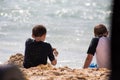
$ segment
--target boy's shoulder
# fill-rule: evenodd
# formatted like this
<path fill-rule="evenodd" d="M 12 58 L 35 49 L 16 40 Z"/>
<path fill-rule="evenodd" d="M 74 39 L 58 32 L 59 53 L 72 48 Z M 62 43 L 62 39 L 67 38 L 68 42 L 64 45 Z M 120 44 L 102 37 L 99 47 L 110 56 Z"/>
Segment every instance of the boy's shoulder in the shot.
<path fill-rule="evenodd" d="M 51 44 L 47 42 L 42 42 L 46 45 L 52 46 L 51 45 Z"/>
<path fill-rule="evenodd" d="M 34 42 L 34 40 L 30 38 L 28 38 L 25 43 L 26 43 L 26 45 L 30 44 L 30 43 Z"/>
<path fill-rule="evenodd" d="M 104 37 L 104 36 L 99 39 L 110 39 L 110 37 Z"/>
<path fill-rule="evenodd" d="M 91 39 L 99 39 L 101 37 L 94 37 Z"/>
<path fill-rule="evenodd" d="M 33 39 L 32 38 L 28 38 L 26 41 L 26 45 L 34 44 L 38 43 L 36 44 L 40 44 L 44 46 L 51 46 L 51 44 L 50 43 L 41 41 L 37 42 Z"/>
<path fill-rule="evenodd" d="M 29 38 L 25 41 L 28 42 L 33 42 L 34 40 L 30 38 Z"/>
<path fill-rule="evenodd" d="M 99 41 L 106 41 L 110 42 L 110 38 L 108 37 L 101 37 Z"/>
<path fill-rule="evenodd" d="M 99 37 L 94 37 L 93 36 L 92 41 L 96 41 L 95 42 L 99 40 Z"/>

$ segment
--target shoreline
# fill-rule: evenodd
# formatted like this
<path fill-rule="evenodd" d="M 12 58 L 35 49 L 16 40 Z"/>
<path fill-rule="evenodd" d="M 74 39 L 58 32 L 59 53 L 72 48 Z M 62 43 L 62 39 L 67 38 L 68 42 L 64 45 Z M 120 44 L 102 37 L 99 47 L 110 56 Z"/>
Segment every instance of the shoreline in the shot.
<path fill-rule="evenodd" d="M 6 64 L 11 63 L 17 65 L 19 68 L 23 73 L 26 78 L 26 80 L 108 80 L 110 76 L 111 70 L 104 68 L 84 68 L 86 69 L 78 68 L 71 68 L 67 66 L 57 67 L 55 67 L 48 63 L 47 65 L 39 65 L 35 67 L 32 67 L 27 69 L 23 68 L 22 63 L 23 65 L 23 55 L 20 53 L 18 53 L 14 55 L 11 55 L 8 61 L 4 63 Z"/>

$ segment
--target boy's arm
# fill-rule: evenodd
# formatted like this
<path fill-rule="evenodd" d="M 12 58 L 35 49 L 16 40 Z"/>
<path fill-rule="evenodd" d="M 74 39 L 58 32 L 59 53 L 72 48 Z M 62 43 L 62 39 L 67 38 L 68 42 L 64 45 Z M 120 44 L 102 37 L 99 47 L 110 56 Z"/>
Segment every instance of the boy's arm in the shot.
<path fill-rule="evenodd" d="M 55 58 L 55 60 L 51 61 L 51 62 L 52 65 L 56 65 L 57 64 L 57 60 L 56 57 L 58 56 L 58 52 L 56 48 L 53 48 L 53 54 Z"/>
<path fill-rule="evenodd" d="M 23 64 L 24 68 L 28 68 L 31 67 L 31 64 L 29 52 L 25 49 L 25 52 Z"/>
<path fill-rule="evenodd" d="M 31 67 L 31 61 L 29 52 L 30 50 L 29 45 L 33 40 L 29 38 L 29 39 L 26 40 L 25 45 L 25 52 L 23 64 L 24 68 L 28 68 Z"/>
<path fill-rule="evenodd" d="M 99 38 L 92 38 L 91 42 L 90 43 L 89 47 L 87 51 L 87 55 L 83 68 L 88 68 L 91 62 L 96 51 L 97 43 L 98 45 Z"/>
<path fill-rule="evenodd" d="M 93 58 L 93 55 L 92 54 L 88 54 L 85 61 L 83 68 L 88 68 Z"/>
<path fill-rule="evenodd" d="M 58 54 L 57 50 L 55 49 L 57 48 L 52 48 L 52 47 L 49 43 L 49 55 L 48 56 L 50 60 L 52 65 L 56 65 L 57 63 L 57 59 L 56 58 Z"/>

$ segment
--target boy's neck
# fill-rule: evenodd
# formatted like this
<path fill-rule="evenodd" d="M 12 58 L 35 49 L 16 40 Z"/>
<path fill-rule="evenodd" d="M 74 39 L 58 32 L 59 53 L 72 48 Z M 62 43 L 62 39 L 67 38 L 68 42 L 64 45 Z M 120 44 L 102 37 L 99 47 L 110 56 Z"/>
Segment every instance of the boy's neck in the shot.
<path fill-rule="evenodd" d="M 43 38 L 37 37 L 35 38 L 34 38 L 36 42 L 43 41 L 43 42 L 45 41 L 41 39 Z"/>
<path fill-rule="evenodd" d="M 35 40 L 35 41 L 39 42 L 37 41 L 43 41 L 44 43 L 46 36 L 46 34 L 44 34 L 44 35 L 36 37 L 37 36 L 32 35 L 32 36 Z"/>

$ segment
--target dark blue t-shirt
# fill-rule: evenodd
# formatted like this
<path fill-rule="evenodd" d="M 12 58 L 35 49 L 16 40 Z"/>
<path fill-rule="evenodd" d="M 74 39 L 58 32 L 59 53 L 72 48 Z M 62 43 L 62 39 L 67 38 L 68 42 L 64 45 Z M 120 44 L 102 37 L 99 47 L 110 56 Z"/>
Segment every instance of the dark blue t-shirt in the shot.
<path fill-rule="evenodd" d="M 40 64 L 47 64 L 47 59 L 48 57 L 50 61 L 56 60 L 55 59 L 55 58 L 53 54 L 52 46 L 48 43 L 44 42 L 41 41 L 37 42 L 34 40 L 29 38 L 29 39 L 26 40 L 25 47 L 25 52 L 23 66 L 26 68 L 34 67 Z"/>

